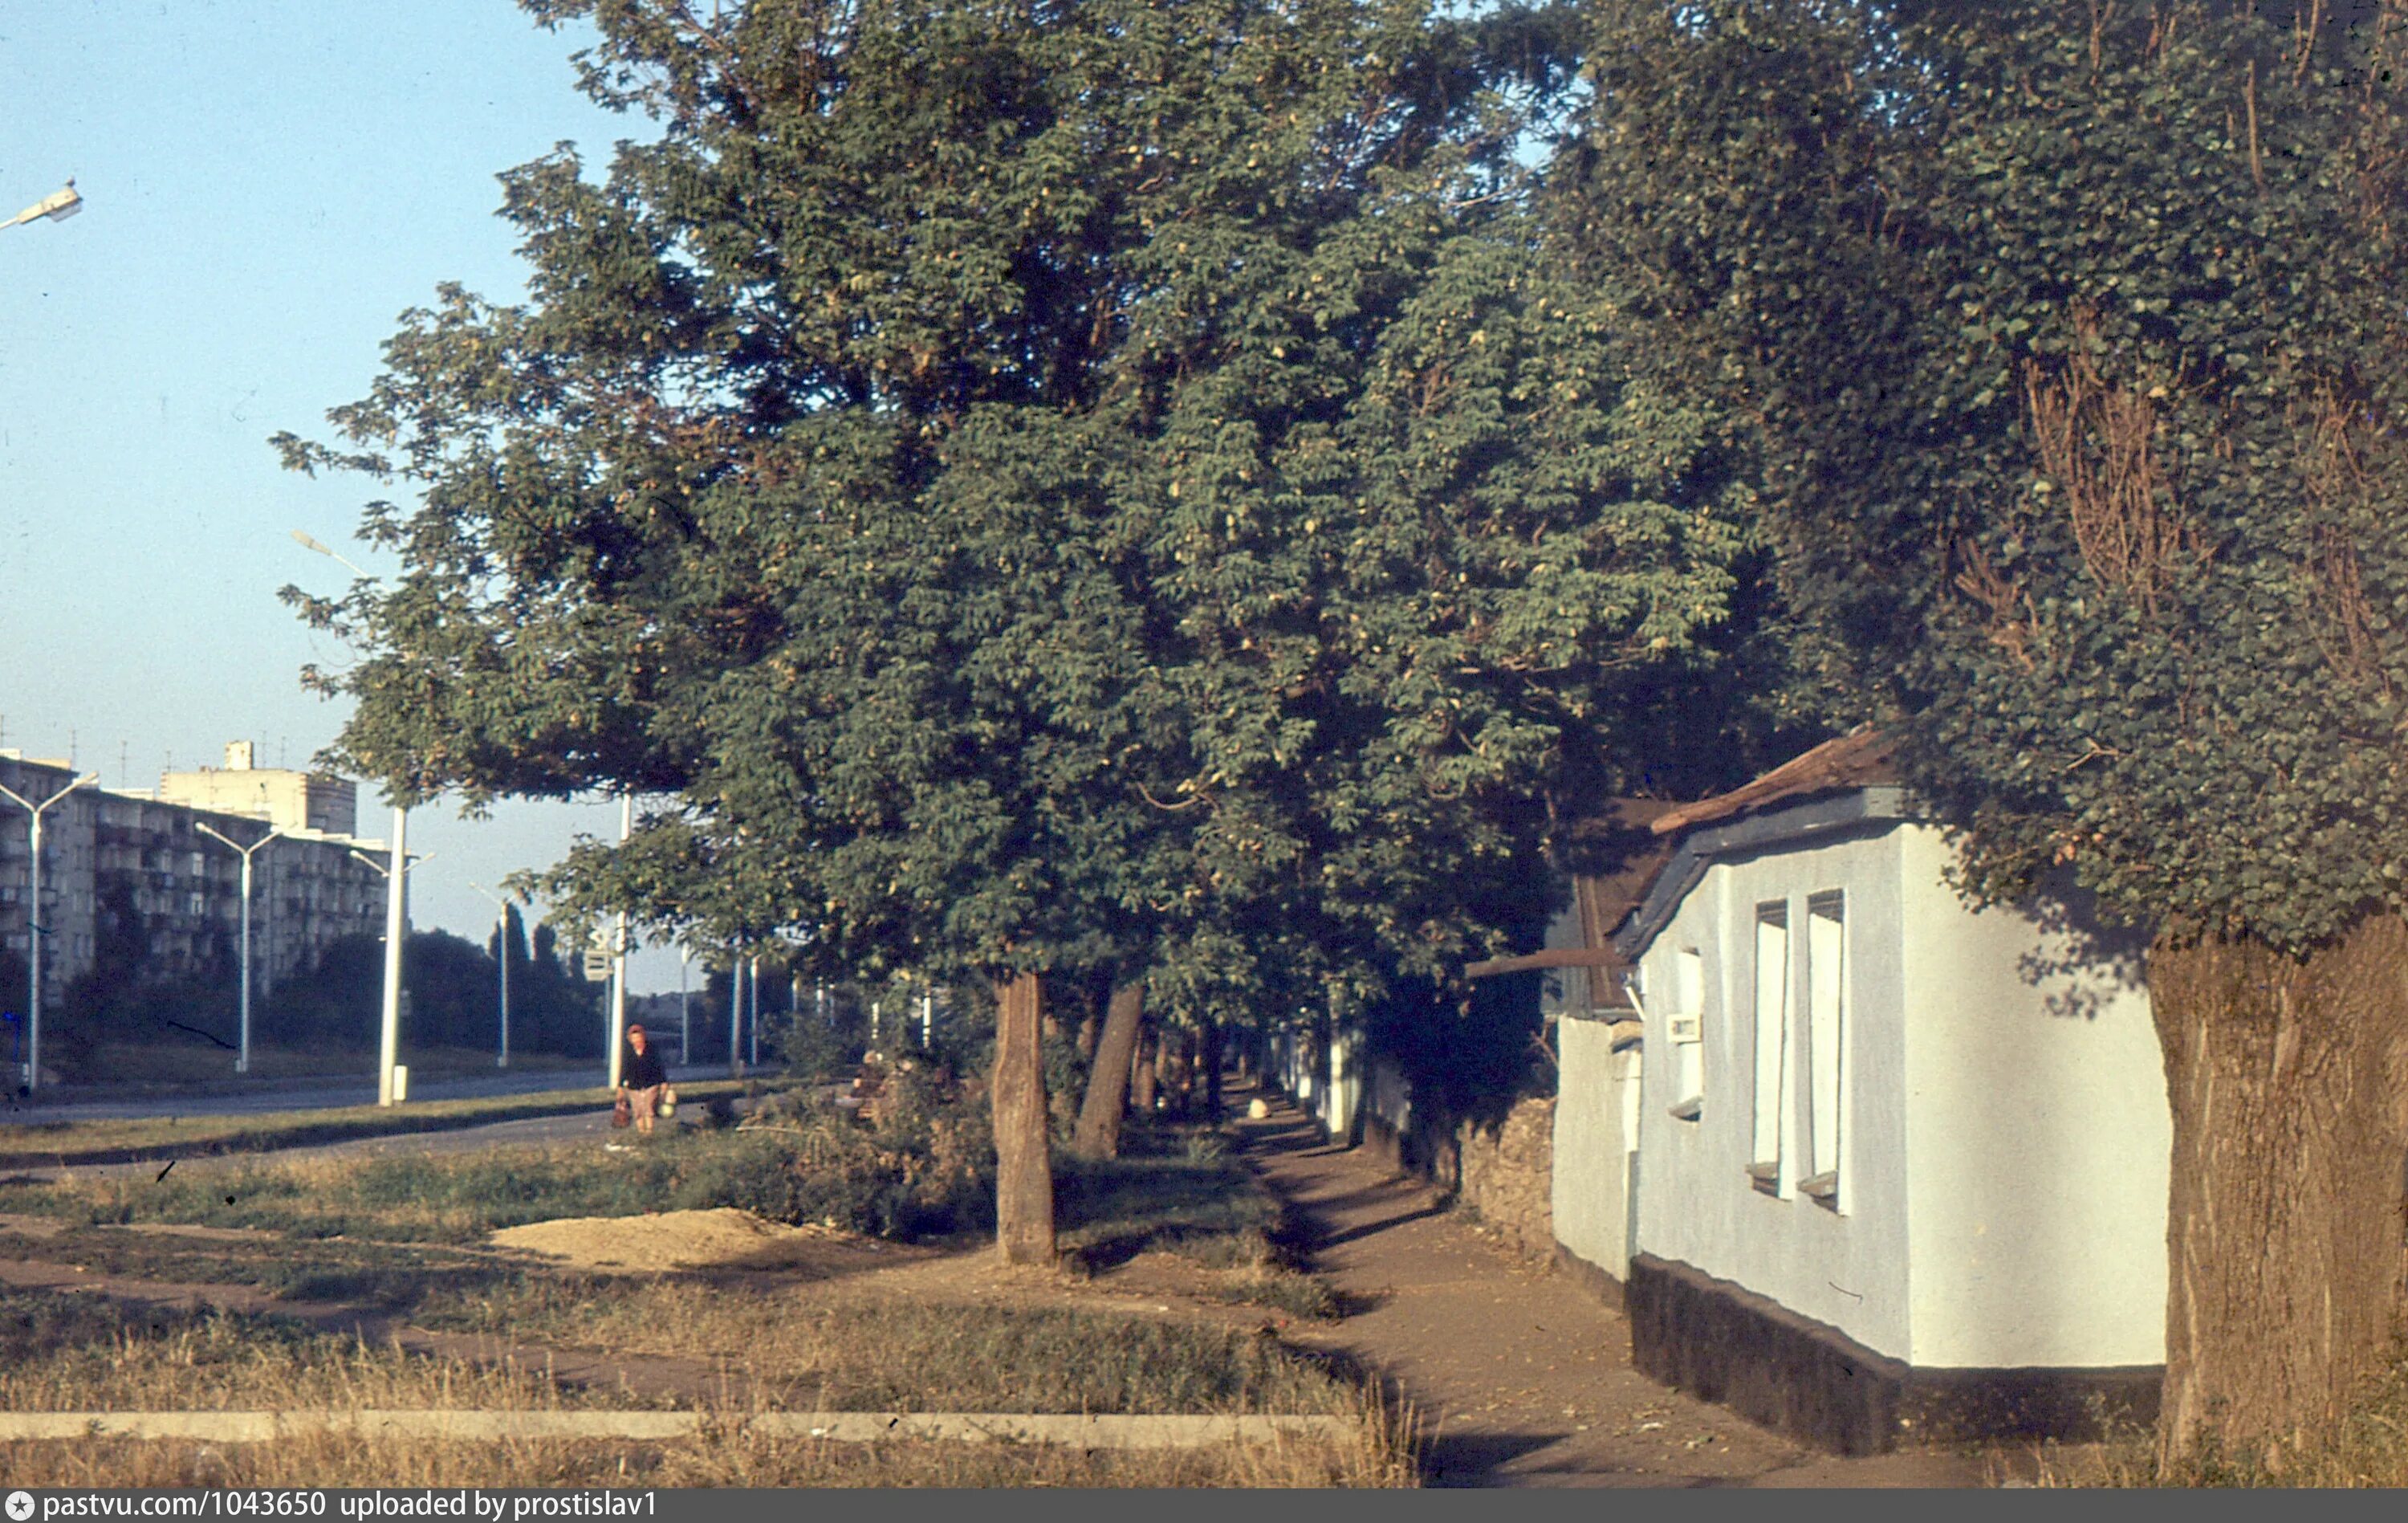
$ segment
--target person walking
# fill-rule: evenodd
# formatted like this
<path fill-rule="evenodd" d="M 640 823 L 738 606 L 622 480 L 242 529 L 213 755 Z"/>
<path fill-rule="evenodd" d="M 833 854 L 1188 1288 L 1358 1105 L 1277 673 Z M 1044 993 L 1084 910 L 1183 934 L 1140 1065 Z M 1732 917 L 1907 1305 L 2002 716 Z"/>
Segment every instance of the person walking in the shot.
<path fill-rule="evenodd" d="M 657 1052 L 652 1048 L 643 1027 L 633 1023 L 626 1027 L 626 1050 L 621 1064 L 621 1097 L 638 1133 L 649 1134 L 653 1130 L 655 1114 L 668 1081 L 666 1071 Z"/>

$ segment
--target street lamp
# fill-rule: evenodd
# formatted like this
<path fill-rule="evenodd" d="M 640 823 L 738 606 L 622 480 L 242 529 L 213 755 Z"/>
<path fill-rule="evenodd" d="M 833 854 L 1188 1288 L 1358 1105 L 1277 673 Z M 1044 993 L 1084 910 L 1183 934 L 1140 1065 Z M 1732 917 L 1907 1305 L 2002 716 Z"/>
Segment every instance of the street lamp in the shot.
<path fill-rule="evenodd" d="M 27 1048 L 24 1086 L 29 1093 L 40 1085 L 40 1027 L 42 983 L 42 938 L 50 933 L 39 923 L 44 812 L 79 787 L 98 783 L 97 774 L 82 774 L 37 804 L 0 784 L 0 794 L 30 812 L 29 898 L 27 907 L 29 975 Z"/>
<path fill-rule="evenodd" d="M 692 947 L 681 948 L 681 1062 L 691 1066 L 694 1061 L 691 1041 L 691 1004 L 689 982 L 689 969 L 694 954 Z"/>
<path fill-rule="evenodd" d="M 302 530 L 294 529 L 290 531 L 293 539 L 304 548 L 335 560 L 364 580 L 378 580 L 369 573 L 322 542 Z"/>
<path fill-rule="evenodd" d="M 397 802 L 393 806 L 394 826 L 391 845 L 391 866 L 383 869 L 389 884 L 380 1028 L 379 1106 L 389 1107 L 395 1103 L 394 1085 L 404 943 L 406 936 L 406 899 L 408 861 L 406 850 L 407 809 Z M 379 580 L 304 531 L 293 529 L 290 536 L 304 548 L 337 561 L 364 580 Z M 362 853 L 351 854 L 368 861 Z"/>
<path fill-rule="evenodd" d="M 623 1076 L 623 1058 L 625 1041 L 629 916 L 624 909 L 617 912 L 611 953 L 611 984 L 609 1000 L 608 1047 L 608 1086 L 615 1092 Z M 622 823 L 620 841 L 624 848 L 632 834 L 632 790 L 622 793 Z"/>
<path fill-rule="evenodd" d="M 202 821 L 194 820 L 194 827 L 236 850 L 241 857 L 240 879 L 240 942 L 239 1044 L 236 1066 L 237 1075 L 250 1072 L 251 979 L 251 908 L 252 894 L 252 857 L 255 853 L 284 834 L 285 826 L 273 826 L 266 836 L 245 847 Z"/>
<path fill-rule="evenodd" d="M 470 883 L 469 887 L 495 903 L 497 909 L 496 958 L 499 968 L 499 1032 L 496 1066 L 504 1070 L 508 1068 L 509 1050 L 508 961 L 511 940 L 509 920 L 509 900 L 480 884 Z"/>
<path fill-rule="evenodd" d="M 411 860 L 406 847 L 407 810 L 397 804 L 394 809 L 394 829 L 389 866 L 355 849 L 350 855 L 385 876 L 388 885 L 385 951 L 380 1027 L 379 1068 L 379 1106 L 387 1108 L 396 1103 L 394 1076 L 397 1056 L 403 944 L 407 937 L 407 890 Z M 417 858 L 420 863 L 432 859 L 435 853 Z"/>
<path fill-rule="evenodd" d="M 0 222 L 0 228 L 11 227 L 40 219 L 62 221 L 78 213 L 82 208 L 82 199 L 71 178 L 63 189 L 24 208 L 5 222 Z"/>

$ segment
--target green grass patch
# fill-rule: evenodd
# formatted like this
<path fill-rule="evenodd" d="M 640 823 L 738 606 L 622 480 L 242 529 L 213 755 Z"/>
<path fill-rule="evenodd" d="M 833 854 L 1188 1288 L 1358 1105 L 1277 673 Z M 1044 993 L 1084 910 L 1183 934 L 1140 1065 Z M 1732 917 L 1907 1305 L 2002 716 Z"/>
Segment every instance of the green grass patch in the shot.
<path fill-rule="evenodd" d="M 660 1132 L 624 1152 L 608 1152 L 595 1143 L 537 1144 L 455 1155 L 245 1159 L 159 1179 L 120 1177 L 0 1186 L 0 1211 L 47 1214 L 102 1225 L 156 1223 L 260 1229 L 306 1238 L 347 1237 L 406 1243 L 475 1243 L 498 1228 L 566 1216 L 616 1216 L 658 1211 L 731 1206 L 784 1220 L 792 1161 L 780 1138 L 738 1130 Z"/>
<path fill-rule="evenodd" d="M 410 1103 L 393 1107 L 367 1106 L 253 1114 L 58 1122 L 0 1128 L 0 1169 L 169 1159 L 206 1155 L 253 1153 L 381 1136 L 455 1129 L 504 1121 L 607 1110 L 612 1098 L 606 1087 L 588 1089 L 544 1091 L 522 1095 Z M 752 1086 L 746 1081 L 710 1081 L 680 1085 L 681 1099 L 695 1106 L 742 1094 Z"/>

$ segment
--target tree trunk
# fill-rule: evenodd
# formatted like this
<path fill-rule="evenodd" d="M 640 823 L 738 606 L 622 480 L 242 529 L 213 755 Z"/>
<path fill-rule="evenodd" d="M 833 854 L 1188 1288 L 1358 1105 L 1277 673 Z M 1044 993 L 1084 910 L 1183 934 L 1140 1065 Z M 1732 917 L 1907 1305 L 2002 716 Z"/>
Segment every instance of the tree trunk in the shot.
<path fill-rule="evenodd" d="M 2159 1429 L 2160 1465 L 2172 1466 L 2211 1438 L 2221 1446 L 2296 1445 L 2330 1428 L 2359 1384 L 2382 1367 L 2392 1349 L 2403 1283 L 2403 1165 L 2408 1157 L 2408 925 L 2388 914 L 2367 917 L 2344 936 L 2295 957 L 2246 938 L 2152 948 L 2148 979 L 2166 1066 L 2172 1119 L 2167 1356 Z"/>
<path fill-rule="evenodd" d="M 1004 1260 L 1014 1264 L 1051 1264 L 1054 1257 L 1054 1198 L 1050 1169 L 1046 1098 L 1039 1042 L 1041 1027 L 1041 983 L 1037 974 L 1024 974 L 996 985 L 997 1041 L 990 1088 L 994 1131 L 997 1153 L 997 1244 Z"/>
<path fill-rule="evenodd" d="M 1096 1043 L 1073 1145 L 1082 1156 L 1092 1158 L 1116 1158 L 1135 1053 L 1141 1025 L 1143 977 L 1140 972 L 1112 988 L 1105 1020 Z"/>
<path fill-rule="evenodd" d="M 1206 1116 L 1209 1121 L 1217 1121 L 1222 1112 L 1223 1066 L 1225 1054 L 1222 1026 L 1217 1021 L 1206 1024 L 1201 1040 L 1201 1062 Z"/>
<path fill-rule="evenodd" d="M 1133 1107 L 1140 1115 L 1151 1116 L 1155 1109 L 1159 1035 L 1153 1023 L 1143 1023 L 1140 1040 L 1136 1051 L 1132 1070 Z"/>

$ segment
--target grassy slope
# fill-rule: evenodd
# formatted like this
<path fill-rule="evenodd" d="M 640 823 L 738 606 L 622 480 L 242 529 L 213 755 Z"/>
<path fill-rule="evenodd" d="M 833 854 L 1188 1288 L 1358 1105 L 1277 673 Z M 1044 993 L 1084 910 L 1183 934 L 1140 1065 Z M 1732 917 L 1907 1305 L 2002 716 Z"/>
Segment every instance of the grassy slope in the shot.
<path fill-rule="evenodd" d="M 582 1113 L 609 1106 L 609 1091 L 597 1087 L 490 1098 L 421 1102 L 387 1108 L 373 1106 L 220 1115 L 110 1119 L 0 1128 L 0 1167 L 35 1167 L 166 1159 L 202 1155 L 261 1152 L 369 1137 L 459 1128 L 502 1121 Z M 679 1085 L 681 1099 L 696 1104 L 746 1092 L 745 1081 L 709 1081 Z"/>

